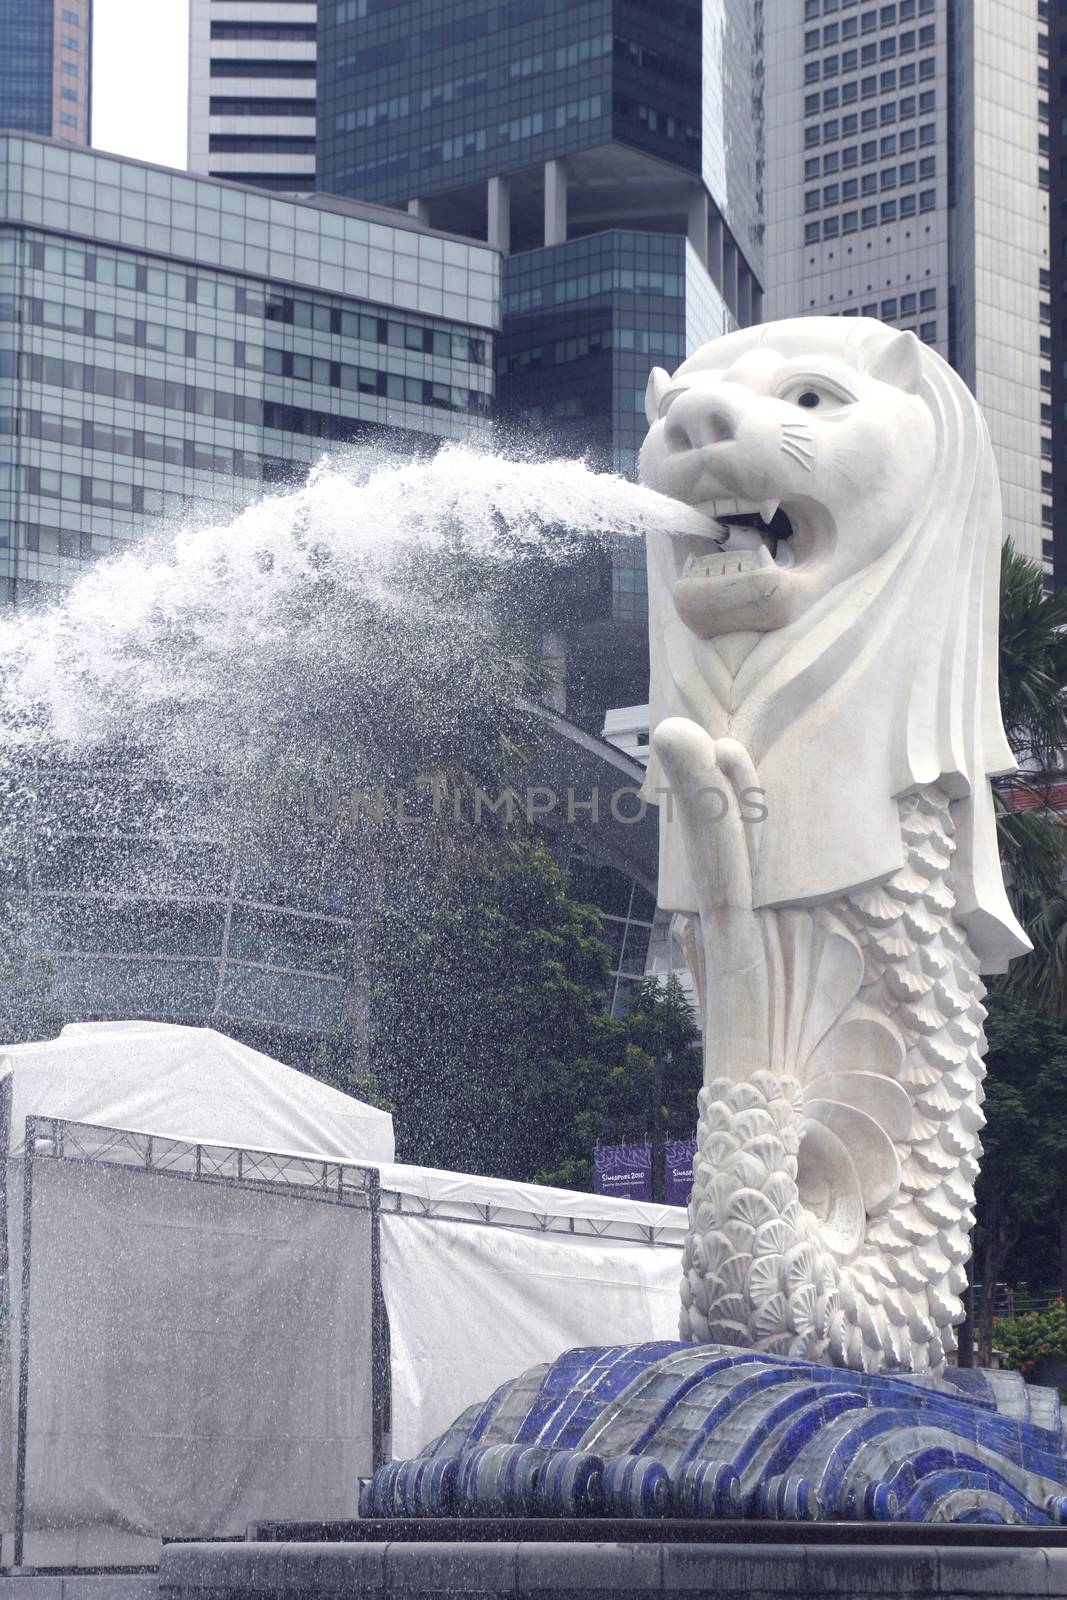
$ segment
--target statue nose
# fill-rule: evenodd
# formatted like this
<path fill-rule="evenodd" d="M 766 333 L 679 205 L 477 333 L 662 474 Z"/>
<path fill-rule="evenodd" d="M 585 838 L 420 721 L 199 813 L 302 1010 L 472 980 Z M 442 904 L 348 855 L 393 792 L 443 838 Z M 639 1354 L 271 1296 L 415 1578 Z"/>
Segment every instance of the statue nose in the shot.
<path fill-rule="evenodd" d="M 702 393 L 694 391 L 678 397 L 669 408 L 666 419 L 666 440 L 671 449 L 680 451 L 693 449 L 733 440 L 736 436 L 740 418 L 733 401 L 727 395 Z"/>

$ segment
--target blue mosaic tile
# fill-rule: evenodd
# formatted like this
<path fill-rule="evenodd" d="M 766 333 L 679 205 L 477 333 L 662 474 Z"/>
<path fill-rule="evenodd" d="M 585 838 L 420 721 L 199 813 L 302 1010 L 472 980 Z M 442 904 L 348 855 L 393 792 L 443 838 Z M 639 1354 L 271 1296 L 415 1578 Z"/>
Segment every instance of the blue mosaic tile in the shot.
<path fill-rule="evenodd" d="M 1059 1402 L 1021 1386 L 1016 1374 L 955 1371 L 943 1378 L 875 1377 L 726 1347 L 662 1342 L 568 1351 L 546 1370 L 538 1368 L 498 1389 L 484 1405 L 472 1407 L 414 1460 L 380 1468 L 361 1499 L 373 1514 L 438 1517 L 458 1514 L 527 1515 L 731 1516 L 808 1520 L 838 1516 L 861 1520 L 995 1522 L 1047 1526 L 1067 1518 L 1067 1459 L 1058 1423 Z"/>

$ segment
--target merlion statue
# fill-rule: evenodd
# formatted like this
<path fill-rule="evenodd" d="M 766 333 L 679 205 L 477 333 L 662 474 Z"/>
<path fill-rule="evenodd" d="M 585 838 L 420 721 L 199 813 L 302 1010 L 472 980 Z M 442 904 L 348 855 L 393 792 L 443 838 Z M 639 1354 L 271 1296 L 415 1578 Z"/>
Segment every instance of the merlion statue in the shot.
<path fill-rule="evenodd" d="M 652 752 L 645 794 L 661 806 L 659 904 L 688 917 L 690 954 L 702 1005 L 707 1053 L 682 1293 L 681 1336 L 873 1371 L 939 1369 L 954 1346 L 970 1243 L 982 1119 L 983 973 L 999 971 L 1028 945 L 1004 895 L 989 778 L 1015 768 L 1000 719 L 996 658 L 1001 519 L 998 482 L 987 431 L 974 399 L 952 369 L 914 337 L 866 318 L 803 318 L 740 331 L 703 346 L 673 373 L 651 373 L 641 480 L 708 516 L 707 534 L 649 539 Z"/>

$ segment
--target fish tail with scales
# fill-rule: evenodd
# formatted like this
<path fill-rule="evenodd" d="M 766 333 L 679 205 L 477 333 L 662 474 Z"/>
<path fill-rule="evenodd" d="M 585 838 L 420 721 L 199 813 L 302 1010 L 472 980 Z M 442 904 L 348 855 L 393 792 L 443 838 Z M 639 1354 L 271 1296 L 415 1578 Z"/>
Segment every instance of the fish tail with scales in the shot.
<path fill-rule="evenodd" d="M 953 863 L 956 847 L 952 804 L 940 786 L 918 788 L 898 801 L 905 864 L 887 881 L 807 911 L 757 912 L 771 971 L 786 976 L 802 964 L 808 979 L 831 989 L 837 1014 L 823 1034 L 789 1012 L 787 996 L 776 997 L 782 1018 L 773 1066 L 745 1078 L 709 1076 L 699 1097 L 698 1142 L 682 1290 L 682 1338 L 719 1341 L 866 1370 L 938 1370 L 957 1345 L 952 1325 L 960 1320 L 980 1151 L 984 990 L 968 940 L 954 914 Z"/>

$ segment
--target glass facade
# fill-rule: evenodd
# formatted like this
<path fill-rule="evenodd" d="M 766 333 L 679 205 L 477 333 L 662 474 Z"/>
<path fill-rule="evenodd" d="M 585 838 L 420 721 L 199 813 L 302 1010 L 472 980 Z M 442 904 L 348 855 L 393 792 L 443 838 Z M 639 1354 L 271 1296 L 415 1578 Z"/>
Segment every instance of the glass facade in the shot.
<path fill-rule="evenodd" d="M 52 142 L 0 136 L 0 572 L 8 599 L 72 580 L 86 560 L 106 553 L 160 518 L 231 510 L 255 498 L 265 486 L 297 477 L 329 444 L 385 435 L 460 439 L 482 436 L 490 425 L 499 306 L 499 255 L 482 245 L 436 236 L 412 221 L 371 207 L 307 205 L 109 157 L 65 150 Z"/>
<path fill-rule="evenodd" d="M 0 0 L 0 128 L 14 128 L 84 145 L 89 141 L 92 0 Z"/>
<path fill-rule="evenodd" d="M 632 475 L 646 428 L 643 392 L 652 365 L 676 366 L 696 343 L 759 319 L 762 312 L 763 0 L 460 0 L 445 8 L 435 0 L 320 0 L 318 11 L 318 180 L 324 188 L 406 207 L 436 225 L 496 242 L 504 255 L 503 329 L 497 371 L 498 419 L 553 453 L 583 456 L 598 466 Z M 617 692 L 607 703 L 640 696 L 648 614 L 643 562 L 622 544 L 613 554 L 610 605 L 621 630 Z"/>

